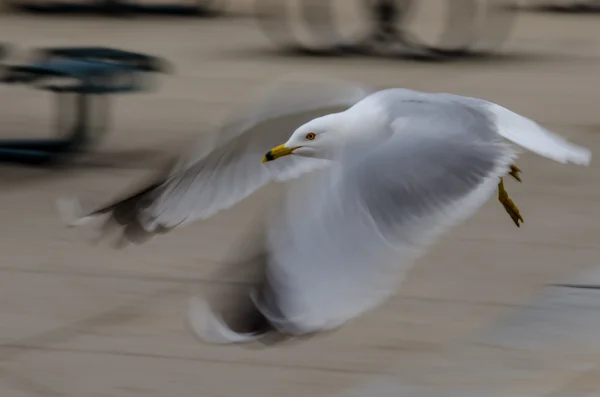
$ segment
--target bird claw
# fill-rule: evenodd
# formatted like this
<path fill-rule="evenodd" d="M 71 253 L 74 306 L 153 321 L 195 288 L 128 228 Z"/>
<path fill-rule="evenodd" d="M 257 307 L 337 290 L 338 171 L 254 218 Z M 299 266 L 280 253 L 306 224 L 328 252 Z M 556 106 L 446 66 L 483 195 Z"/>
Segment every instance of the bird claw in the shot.
<path fill-rule="evenodd" d="M 508 174 L 512 176 L 513 178 L 522 183 L 522 181 L 520 175 L 522 172 L 517 166 L 513 164 L 514 165 L 510 165 L 510 171 Z"/>
<path fill-rule="evenodd" d="M 513 201 L 509 196 L 504 186 L 502 178 L 499 184 L 499 200 L 517 227 L 520 227 L 520 223 L 524 223 L 524 219 L 520 213 L 519 209 Z"/>

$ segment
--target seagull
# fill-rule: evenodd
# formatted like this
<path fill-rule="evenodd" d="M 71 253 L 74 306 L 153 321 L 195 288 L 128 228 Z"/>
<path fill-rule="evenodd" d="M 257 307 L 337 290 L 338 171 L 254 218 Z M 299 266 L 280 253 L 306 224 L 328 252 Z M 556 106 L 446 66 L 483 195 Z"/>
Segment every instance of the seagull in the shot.
<path fill-rule="evenodd" d="M 188 314 L 188 322 L 196 336 L 210 343 L 245 343 L 306 337 L 337 329 L 358 316 L 379 306 L 397 291 L 411 266 L 444 234 L 473 215 L 495 194 L 515 225 L 520 226 L 524 218 L 506 191 L 503 179 L 509 175 L 521 182 L 520 169 L 513 162 L 524 149 L 563 164 L 590 165 L 591 151 L 574 144 L 525 117 L 486 100 L 443 93 L 428 93 L 402 88 L 372 90 L 357 84 L 333 78 L 295 75 L 279 81 L 254 96 L 213 134 L 189 151 L 173 167 L 133 193 L 93 211 L 83 212 L 77 200 L 59 200 L 59 210 L 69 226 L 81 225 L 104 215 L 123 231 L 121 239 L 140 244 L 152 236 L 213 215 L 231 207 L 271 182 L 285 182 L 283 196 L 264 218 L 264 238 L 256 240 L 262 251 L 256 260 L 263 270 L 261 278 L 244 296 L 250 304 L 243 316 L 249 319 L 242 330 L 234 330 L 206 299 L 193 298 Z"/>

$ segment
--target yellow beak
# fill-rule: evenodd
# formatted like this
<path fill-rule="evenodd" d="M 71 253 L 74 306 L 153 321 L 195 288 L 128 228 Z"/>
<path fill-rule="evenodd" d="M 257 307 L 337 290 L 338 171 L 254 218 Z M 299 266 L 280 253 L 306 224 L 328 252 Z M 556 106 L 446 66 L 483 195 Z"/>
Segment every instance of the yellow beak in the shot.
<path fill-rule="evenodd" d="M 263 158 L 262 161 L 264 163 L 278 159 L 278 158 L 292 154 L 294 150 L 295 150 L 299 147 L 289 148 L 285 148 L 284 145 L 280 145 L 276 147 L 267 152 Z"/>

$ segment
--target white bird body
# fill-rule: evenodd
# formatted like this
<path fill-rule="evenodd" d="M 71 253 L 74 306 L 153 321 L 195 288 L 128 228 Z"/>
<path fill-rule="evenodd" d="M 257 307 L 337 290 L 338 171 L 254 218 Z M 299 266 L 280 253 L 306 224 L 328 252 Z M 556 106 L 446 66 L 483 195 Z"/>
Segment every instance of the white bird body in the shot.
<path fill-rule="evenodd" d="M 511 145 L 503 144 L 500 135 L 483 129 L 481 141 L 474 140 L 466 132 L 452 128 L 454 115 L 450 113 L 435 121 L 446 127 L 445 131 L 428 130 L 422 123 L 426 118 L 413 120 L 403 116 L 385 122 L 395 130 L 384 142 L 376 144 L 378 137 L 366 132 L 373 151 L 356 159 L 356 150 L 350 149 L 350 155 L 342 155 L 318 181 L 308 180 L 304 183 L 291 183 L 283 205 L 284 220 L 272 214 L 267 248 L 273 257 L 267 268 L 276 290 L 286 291 L 277 300 L 278 310 L 284 314 L 285 322 L 278 325 L 288 333 L 303 334 L 337 328 L 349 320 L 377 306 L 395 293 L 412 264 L 443 233 L 473 215 L 497 190 L 498 179 L 505 175 L 516 154 Z M 428 145 L 420 151 L 419 147 L 429 139 L 439 141 L 440 156 L 449 151 L 455 152 L 454 160 L 464 156 L 466 179 L 477 178 L 481 183 L 460 193 L 455 199 L 440 203 L 426 195 L 428 187 L 438 185 L 454 170 L 446 170 L 443 161 L 432 164 Z M 361 111 L 364 107 L 373 106 L 381 95 L 416 94 L 407 90 L 385 90 L 368 97 L 346 112 Z M 428 181 L 425 188 L 419 186 L 421 171 L 428 166 L 437 171 L 439 180 Z M 389 201 L 397 202 L 385 204 L 391 223 L 382 227 L 382 219 L 373 219 L 377 207 Z M 485 144 L 489 150 L 482 160 L 464 155 L 470 148 Z M 375 161 L 382 164 L 390 161 L 389 175 L 374 174 L 370 169 Z M 378 197 L 364 197 L 368 184 L 377 183 Z M 476 163 L 471 171 L 468 166 L 477 160 L 488 162 L 481 175 Z M 423 156 L 415 164 L 412 155 Z M 495 162 L 488 161 L 490 156 L 496 156 Z M 383 117 L 381 112 L 375 112 L 377 118 Z"/>
<path fill-rule="evenodd" d="M 280 208 L 274 209 L 267 219 L 266 270 L 268 298 L 257 296 L 255 302 L 258 310 L 279 333 L 300 335 L 333 329 L 377 306 L 394 293 L 415 260 L 446 231 L 469 218 L 496 192 L 499 179 L 506 175 L 518 152 L 514 144 L 556 161 L 587 165 L 592 157 L 588 150 L 570 143 L 528 119 L 490 102 L 447 94 L 429 94 L 403 89 L 387 89 L 370 94 L 356 85 L 341 83 L 337 89 L 317 83 L 329 95 L 316 96 L 330 108 L 342 107 L 334 112 L 308 106 L 319 102 L 307 100 L 299 107 L 290 101 L 288 116 L 262 135 L 254 129 L 256 122 L 237 129 L 212 150 L 205 150 L 197 162 L 184 160 L 171 176 L 140 196 L 150 203 L 130 209 L 136 225 L 150 232 L 205 218 L 238 202 L 269 182 L 303 177 L 289 183 Z M 242 342 L 261 337 L 260 333 L 243 335 L 229 330 L 218 316 L 194 306 L 189 316 L 195 331 L 205 339 L 217 342 Z M 285 157 L 260 165 L 260 157 L 284 135 L 288 141 L 278 149 Z M 322 113 L 299 122 L 289 115 L 306 114 L 307 107 Z M 90 214 L 115 213 L 123 201 Z M 263 103 L 266 112 L 272 111 L 268 101 Z M 270 119 L 287 115 L 284 110 Z M 287 88 L 279 93 L 291 94 Z"/>

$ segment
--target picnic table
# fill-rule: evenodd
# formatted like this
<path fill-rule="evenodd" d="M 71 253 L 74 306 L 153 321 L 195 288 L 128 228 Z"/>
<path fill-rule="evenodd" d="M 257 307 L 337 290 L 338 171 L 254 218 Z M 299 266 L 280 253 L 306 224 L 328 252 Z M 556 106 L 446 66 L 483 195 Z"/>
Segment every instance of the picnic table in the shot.
<path fill-rule="evenodd" d="M 167 71 L 166 63 L 159 58 L 143 54 L 102 47 L 76 47 L 74 48 L 51 48 L 39 50 L 31 62 L 21 65 L 5 65 L 0 81 L 6 84 L 22 84 L 54 93 L 56 101 L 57 136 L 49 139 L 20 139 L 0 140 L 0 161 L 44 165 L 67 161 L 73 154 L 87 150 L 104 136 L 107 130 L 109 114 L 109 101 L 112 95 L 145 91 L 152 86 L 152 73 Z"/>

